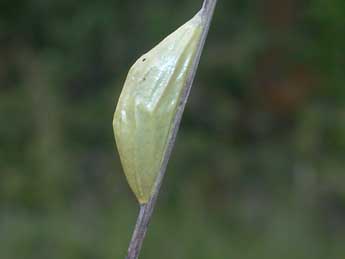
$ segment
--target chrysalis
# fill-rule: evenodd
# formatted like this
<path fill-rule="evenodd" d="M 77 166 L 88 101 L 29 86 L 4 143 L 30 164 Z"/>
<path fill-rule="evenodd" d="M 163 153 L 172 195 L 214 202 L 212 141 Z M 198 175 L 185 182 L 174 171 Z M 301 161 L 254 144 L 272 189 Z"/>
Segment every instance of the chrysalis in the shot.
<path fill-rule="evenodd" d="M 203 25 L 200 12 L 197 15 L 163 40 L 157 46 L 137 60 L 130 70 L 128 74 L 114 114 L 113 124 L 115 137 L 123 168 L 130 186 L 141 204 L 147 203 L 153 192 L 155 182 L 162 164 L 168 141 L 172 128 L 172 124 L 175 116 L 182 92 L 196 54 L 196 50 L 200 40 Z"/>

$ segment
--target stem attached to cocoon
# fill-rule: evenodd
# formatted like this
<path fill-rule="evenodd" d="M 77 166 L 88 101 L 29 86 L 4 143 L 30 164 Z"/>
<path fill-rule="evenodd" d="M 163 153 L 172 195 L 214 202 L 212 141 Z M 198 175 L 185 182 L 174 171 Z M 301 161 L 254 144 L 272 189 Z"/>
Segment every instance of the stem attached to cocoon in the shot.
<path fill-rule="evenodd" d="M 140 210 L 128 251 L 127 259 L 137 259 L 139 255 L 154 208 L 172 149 L 174 145 L 181 119 L 195 76 L 201 55 L 207 36 L 217 0 L 204 0 L 202 9 L 196 16 L 165 39 L 152 50 L 143 56 L 134 64 L 129 73 L 119 100 L 114 116 L 113 124 L 116 141 L 119 151 L 121 160 L 128 182 L 140 202 Z"/>

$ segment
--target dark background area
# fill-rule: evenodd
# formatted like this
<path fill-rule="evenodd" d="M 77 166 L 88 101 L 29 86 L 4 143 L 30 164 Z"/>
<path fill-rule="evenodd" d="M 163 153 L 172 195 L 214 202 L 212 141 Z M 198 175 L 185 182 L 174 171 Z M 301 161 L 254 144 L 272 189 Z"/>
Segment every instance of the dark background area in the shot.
<path fill-rule="evenodd" d="M 345 0 L 281 0 L 231 1 L 219 0 L 209 36 L 187 107 L 141 258 L 235 259 L 336 259 L 345 258 L 345 31 Z M 129 67 L 137 58 L 194 15 L 201 5 L 201 0 L 180 1 L 60 0 L 0 0 L 0 259 L 67 259 L 124 258 L 137 214 L 137 203 L 126 182 L 115 146 L 112 129 L 112 116 Z"/>

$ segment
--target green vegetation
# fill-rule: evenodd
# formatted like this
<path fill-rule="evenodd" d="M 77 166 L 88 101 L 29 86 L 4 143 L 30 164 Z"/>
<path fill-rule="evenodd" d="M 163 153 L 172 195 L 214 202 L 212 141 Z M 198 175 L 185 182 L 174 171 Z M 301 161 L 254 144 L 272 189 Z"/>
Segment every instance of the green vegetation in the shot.
<path fill-rule="evenodd" d="M 337 259 L 345 257 L 345 75 L 344 70 L 345 50 L 345 6 L 343 0 L 326 1 L 266 0 L 260 1 L 220 0 L 216 13 L 169 166 L 164 183 L 142 253 L 142 258 L 235 259 Z M 199 8 L 201 1 L 119 1 L 75 1 L 2 0 L 0 10 L 0 259 L 67 259 L 124 258 L 137 213 L 137 203 L 126 182 L 115 148 L 111 123 L 115 105 L 130 65 L 141 55 L 188 18 Z"/>

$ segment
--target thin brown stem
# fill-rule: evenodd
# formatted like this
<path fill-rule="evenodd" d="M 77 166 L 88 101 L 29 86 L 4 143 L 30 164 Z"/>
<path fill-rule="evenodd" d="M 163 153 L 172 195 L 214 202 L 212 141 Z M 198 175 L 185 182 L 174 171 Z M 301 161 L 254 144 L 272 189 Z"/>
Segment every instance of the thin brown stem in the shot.
<path fill-rule="evenodd" d="M 149 224 L 162 182 L 173 147 L 175 143 L 177 134 L 180 124 L 185 106 L 196 74 L 200 59 L 206 40 L 213 15 L 218 0 L 204 0 L 201 12 L 204 25 L 201 37 L 193 64 L 190 72 L 187 78 L 179 105 L 174 119 L 172 132 L 170 133 L 167 149 L 164 155 L 163 162 L 154 187 L 154 193 L 148 203 L 140 205 L 140 209 L 138 217 L 131 241 L 129 245 L 127 259 L 138 259 L 146 233 Z"/>

